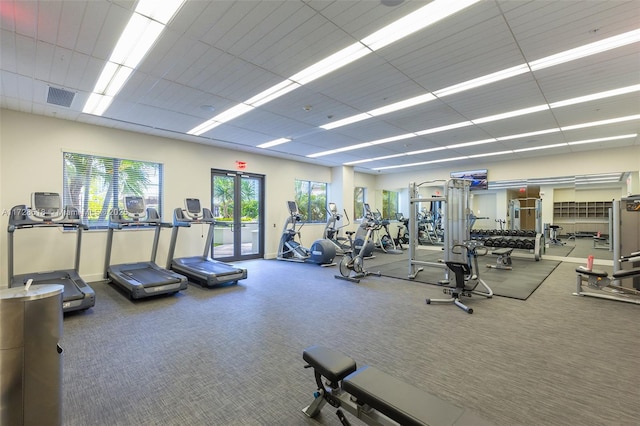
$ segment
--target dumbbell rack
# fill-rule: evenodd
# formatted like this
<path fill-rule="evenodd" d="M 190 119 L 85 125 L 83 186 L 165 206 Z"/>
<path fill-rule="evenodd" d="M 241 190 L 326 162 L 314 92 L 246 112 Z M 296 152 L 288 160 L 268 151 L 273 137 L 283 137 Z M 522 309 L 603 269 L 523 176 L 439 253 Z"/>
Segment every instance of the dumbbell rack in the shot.
<path fill-rule="evenodd" d="M 532 254 L 535 260 L 539 261 L 545 251 L 545 243 L 543 233 L 537 233 L 533 230 L 499 230 L 495 229 L 491 230 L 475 229 L 470 232 L 470 239 L 482 242 L 485 247 L 504 248 L 511 248 L 521 250 L 525 250 Z"/>

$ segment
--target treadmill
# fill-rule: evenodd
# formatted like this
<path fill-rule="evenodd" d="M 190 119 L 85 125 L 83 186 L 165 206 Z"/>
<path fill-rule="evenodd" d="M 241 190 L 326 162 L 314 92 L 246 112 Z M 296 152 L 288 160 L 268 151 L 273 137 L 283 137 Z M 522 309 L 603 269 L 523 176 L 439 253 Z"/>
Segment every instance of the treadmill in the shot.
<path fill-rule="evenodd" d="M 215 220 L 211 211 L 206 208 L 201 208 L 200 199 L 188 198 L 185 201 L 185 209 L 179 208 L 174 209 L 173 227 L 167 263 L 167 268 L 185 275 L 192 281 L 204 287 L 213 287 L 225 284 L 237 284 L 239 280 L 247 278 L 247 270 L 222 262 L 212 259 L 209 255 L 213 242 Z M 201 256 L 174 258 L 176 244 L 179 228 L 184 227 L 189 227 L 193 224 L 208 224 L 209 226 L 204 251 Z"/>
<path fill-rule="evenodd" d="M 8 223 L 8 274 L 10 287 L 23 287 L 31 278 L 34 285 L 43 284 L 59 284 L 64 285 L 62 307 L 64 313 L 89 309 L 95 305 L 95 291 L 79 276 L 79 269 L 82 235 L 82 231 L 89 228 L 81 222 L 78 210 L 72 206 L 61 210 L 61 201 L 59 193 L 41 192 L 32 193 L 32 206 L 20 205 L 14 206 L 11 210 Z M 71 231 L 75 230 L 77 234 L 75 259 L 74 268 L 54 271 L 27 273 L 14 276 L 14 234 L 17 229 L 38 228 L 50 228 L 56 227 Z"/>
<path fill-rule="evenodd" d="M 171 227 L 171 224 L 161 222 L 160 217 L 156 209 L 152 208 L 145 208 L 144 198 L 140 196 L 124 196 L 124 202 L 125 208 L 123 213 L 117 209 L 110 214 L 105 263 L 105 278 L 121 289 L 133 299 L 139 299 L 154 296 L 176 293 L 187 288 L 188 283 L 186 277 L 158 266 L 155 262 L 161 227 Z M 137 229 L 144 229 L 155 228 L 154 238 L 151 257 L 150 261 L 111 265 L 110 261 L 112 250 L 113 235 L 115 230 Z"/>

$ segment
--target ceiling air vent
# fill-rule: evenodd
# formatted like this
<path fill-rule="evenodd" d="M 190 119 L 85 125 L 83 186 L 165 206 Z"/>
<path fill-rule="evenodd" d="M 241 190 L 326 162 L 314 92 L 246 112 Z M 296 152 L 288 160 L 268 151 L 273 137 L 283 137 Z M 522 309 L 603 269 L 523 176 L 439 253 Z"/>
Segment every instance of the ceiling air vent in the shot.
<path fill-rule="evenodd" d="M 76 93 L 62 89 L 51 87 L 49 87 L 47 99 L 47 103 L 60 106 L 66 107 L 70 107 Z"/>

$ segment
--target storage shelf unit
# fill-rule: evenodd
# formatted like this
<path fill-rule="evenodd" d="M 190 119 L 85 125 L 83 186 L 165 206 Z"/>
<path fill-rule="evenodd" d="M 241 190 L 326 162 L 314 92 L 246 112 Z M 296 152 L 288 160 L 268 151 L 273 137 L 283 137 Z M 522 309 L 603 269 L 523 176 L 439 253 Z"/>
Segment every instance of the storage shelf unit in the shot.
<path fill-rule="evenodd" d="M 603 234 L 607 234 L 608 230 L 609 210 L 613 205 L 612 201 L 585 201 L 583 202 L 569 201 L 563 202 L 554 202 L 554 223 L 562 226 L 562 234 L 590 233 L 595 235 L 598 231 Z"/>

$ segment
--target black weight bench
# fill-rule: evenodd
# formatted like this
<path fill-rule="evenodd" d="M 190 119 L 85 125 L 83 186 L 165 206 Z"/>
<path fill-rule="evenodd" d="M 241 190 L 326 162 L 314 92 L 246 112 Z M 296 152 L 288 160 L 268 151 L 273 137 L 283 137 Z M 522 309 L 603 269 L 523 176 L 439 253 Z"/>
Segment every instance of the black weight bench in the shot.
<path fill-rule="evenodd" d="M 344 409 L 368 424 L 383 425 L 397 424 L 410 426 L 419 425 L 440 425 L 444 426 L 459 425 L 489 425 L 486 421 L 463 409 L 389 375 L 371 366 L 362 367 L 358 369 L 354 360 L 334 350 L 319 346 L 313 346 L 303 350 L 303 358 L 314 371 L 318 387 L 313 403 L 302 410 L 308 417 L 315 417 L 326 403 L 338 409 L 337 414 L 344 426 L 350 424 L 340 408 Z M 323 377 L 328 380 L 328 388 L 322 381 Z"/>
<path fill-rule="evenodd" d="M 486 264 L 489 269 L 490 268 L 512 270 L 512 263 L 511 254 L 514 248 L 503 248 L 492 251 L 491 255 L 497 255 L 498 257 L 495 265 Z"/>

